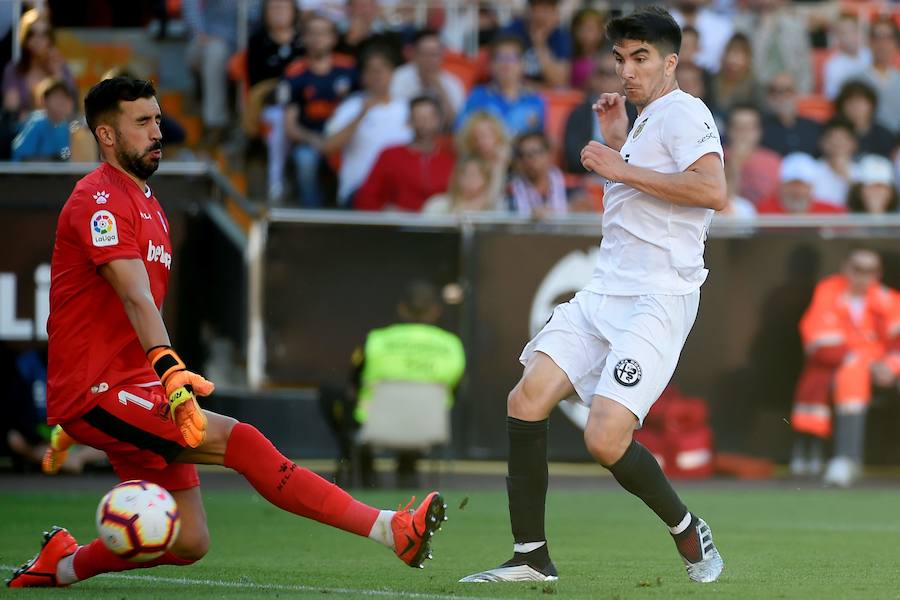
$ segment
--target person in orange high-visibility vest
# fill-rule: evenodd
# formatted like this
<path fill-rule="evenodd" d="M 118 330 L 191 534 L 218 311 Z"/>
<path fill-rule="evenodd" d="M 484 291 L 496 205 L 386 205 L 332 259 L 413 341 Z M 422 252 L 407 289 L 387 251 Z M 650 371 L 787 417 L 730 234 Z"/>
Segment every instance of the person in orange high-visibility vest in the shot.
<path fill-rule="evenodd" d="M 841 273 L 826 277 L 817 285 L 812 300 L 799 325 L 807 360 L 796 387 L 791 425 L 797 434 L 790 469 L 794 475 L 817 475 L 822 467 L 822 442 L 832 434 L 832 403 L 835 415 L 834 456 L 825 472 L 826 483 L 848 487 L 858 475 L 863 458 L 866 413 L 871 397 L 873 385 L 884 387 L 892 385 L 900 372 L 900 293 L 881 284 L 881 259 L 874 251 L 858 249 L 851 252 Z"/>

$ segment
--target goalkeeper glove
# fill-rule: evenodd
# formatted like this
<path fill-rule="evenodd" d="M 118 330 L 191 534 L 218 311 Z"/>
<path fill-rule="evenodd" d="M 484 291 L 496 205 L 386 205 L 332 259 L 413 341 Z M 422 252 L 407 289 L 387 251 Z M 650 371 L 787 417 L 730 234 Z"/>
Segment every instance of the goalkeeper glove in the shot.
<path fill-rule="evenodd" d="M 179 428 L 187 445 L 192 448 L 200 446 L 204 441 L 207 424 L 207 419 L 196 400 L 195 395 L 206 396 L 214 391 L 214 384 L 201 376 L 186 369 L 186 365 L 170 346 L 157 346 L 150 349 L 146 355 L 164 387 L 169 400 L 170 416 Z"/>
<path fill-rule="evenodd" d="M 67 435 L 60 425 L 56 425 L 51 432 L 50 443 L 43 457 L 41 466 L 44 474 L 53 475 L 57 474 L 67 458 L 69 448 L 75 443 L 75 440 Z"/>

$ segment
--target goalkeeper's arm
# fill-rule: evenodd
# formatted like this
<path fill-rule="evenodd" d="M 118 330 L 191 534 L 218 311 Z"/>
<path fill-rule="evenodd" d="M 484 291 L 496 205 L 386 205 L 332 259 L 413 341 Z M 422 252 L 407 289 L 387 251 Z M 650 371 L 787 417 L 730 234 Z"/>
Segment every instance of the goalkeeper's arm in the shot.
<path fill-rule="evenodd" d="M 143 263 L 140 259 L 116 259 L 101 266 L 99 272 L 113 288 L 122 301 L 125 311 L 150 362 L 159 376 L 169 398 L 172 418 L 178 423 L 187 444 L 192 447 L 200 446 L 205 436 L 206 419 L 194 398 L 194 394 L 207 395 L 215 389 L 212 383 L 189 371 L 170 345 L 170 340 L 161 315 L 153 299 L 149 278 Z"/>

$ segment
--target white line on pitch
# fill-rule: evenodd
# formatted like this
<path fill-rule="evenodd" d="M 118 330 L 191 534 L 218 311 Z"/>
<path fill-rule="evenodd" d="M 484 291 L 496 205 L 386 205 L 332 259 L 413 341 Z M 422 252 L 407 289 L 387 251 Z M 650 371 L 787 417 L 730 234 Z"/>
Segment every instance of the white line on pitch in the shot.
<path fill-rule="evenodd" d="M 293 592 L 308 592 L 342 594 L 353 594 L 363 596 L 417 598 L 425 600 L 461 600 L 461 598 L 473 598 L 477 600 L 491 600 L 491 598 L 453 595 L 445 595 L 385 590 L 372 590 L 301 585 L 271 584 L 247 582 L 200 579 L 117 573 L 105 573 L 97 577 L 184 585 L 196 585 L 237 589 L 251 589 Z M 10 565 L 0 565 L 0 569 L 11 570 L 18 568 Z"/>

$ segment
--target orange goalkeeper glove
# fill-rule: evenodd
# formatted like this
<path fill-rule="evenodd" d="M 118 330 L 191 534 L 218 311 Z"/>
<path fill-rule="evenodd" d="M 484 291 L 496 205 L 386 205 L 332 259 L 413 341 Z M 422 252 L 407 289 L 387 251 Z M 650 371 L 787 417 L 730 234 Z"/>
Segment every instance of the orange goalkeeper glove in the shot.
<path fill-rule="evenodd" d="M 170 346 L 157 346 L 150 349 L 147 354 L 150 363 L 159 377 L 165 389 L 169 402 L 171 418 L 178 426 L 187 445 L 194 449 L 204 442 L 208 420 L 196 401 L 195 395 L 206 396 L 214 391 L 214 384 L 201 376 L 186 369 L 186 365 Z"/>
<path fill-rule="evenodd" d="M 48 475 L 54 475 L 58 473 L 61 467 L 65 462 L 68 455 L 68 450 L 76 441 L 65 432 L 60 425 L 56 425 L 51 432 L 50 443 L 42 459 L 42 472 Z"/>

